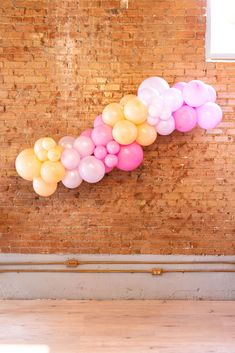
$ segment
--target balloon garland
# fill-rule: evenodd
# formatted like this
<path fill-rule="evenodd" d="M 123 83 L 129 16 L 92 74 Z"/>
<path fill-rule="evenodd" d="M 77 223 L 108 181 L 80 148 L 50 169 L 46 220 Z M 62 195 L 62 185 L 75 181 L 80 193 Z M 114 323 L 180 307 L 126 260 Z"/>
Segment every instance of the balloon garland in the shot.
<path fill-rule="evenodd" d="M 95 118 L 93 128 L 83 131 L 80 136 L 76 138 L 69 136 L 62 137 L 58 144 L 50 136 L 38 139 L 33 147 L 22 151 L 16 158 L 16 170 L 21 177 L 33 183 L 33 189 L 38 195 L 46 197 L 51 195 L 56 191 L 58 182 L 62 181 L 64 186 L 72 189 L 77 187 L 84 181 L 91 183 L 97 183 L 108 173 L 115 168 L 125 171 L 131 171 L 139 167 L 143 160 L 143 147 L 151 145 L 157 139 L 157 134 L 164 135 L 170 135 L 175 129 L 181 132 L 187 132 L 193 129 L 197 124 L 204 129 L 213 129 L 222 119 L 222 110 L 216 103 L 216 92 L 213 87 L 198 80 L 194 80 L 187 83 L 183 82 L 175 83 L 171 89 L 165 80 L 159 77 L 149 77 L 139 85 L 137 96 L 131 94 L 123 97 L 119 103 L 111 103 L 104 108 L 103 113 Z"/>

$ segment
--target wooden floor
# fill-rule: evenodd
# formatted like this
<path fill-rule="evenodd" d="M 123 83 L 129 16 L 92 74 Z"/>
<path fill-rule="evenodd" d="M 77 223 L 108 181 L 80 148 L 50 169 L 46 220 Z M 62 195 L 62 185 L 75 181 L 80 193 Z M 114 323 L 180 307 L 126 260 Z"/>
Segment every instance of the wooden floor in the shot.
<path fill-rule="evenodd" d="M 33 301 L 0 301 L 0 353 L 115 353 L 143 353 L 147 352 L 166 353 L 235 353 L 235 302 L 170 301 L 57 301 L 35 300 Z"/>

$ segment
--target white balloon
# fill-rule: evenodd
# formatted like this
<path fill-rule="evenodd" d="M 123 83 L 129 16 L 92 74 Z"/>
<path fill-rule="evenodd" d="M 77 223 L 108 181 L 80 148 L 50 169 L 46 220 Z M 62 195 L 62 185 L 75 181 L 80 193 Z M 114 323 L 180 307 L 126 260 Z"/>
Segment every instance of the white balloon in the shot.
<path fill-rule="evenodd" d="M 167 120 L 172 116 L 172 112 L 170 108 L 169 107 L 165 107 L 162 112 L 160 118 L 160 120 Z"/>
<path fill-rule="evenodd" d="M 138 96 L 140 91 L 147 88 L 148 90 L 149 88 L 151 89 L 158 92 L 160 94 L 161 94 L 167 90 L 168 88 L 169 90 L 169 84 L 163 78 L 159 77 L 151 77 L 146 79 L 140 84 L 140 85 L 138 89 Z"/>
<path fill-rule="evenodd" d="M 163 96 L 164 98 L 164 102 L 165 106 L 169 108 L 173 112 L 179 109 L 183 104 L 184 100 L 183 101 L 183 96 L 181 91 L 175 88 L 169 88 L 168 90 L 164 92 Z"/>
<path fill-rule="evenodd" d="M 168 135 L 172 133 L 175 129 L 175 121 L 173 117 L 170 118 L 170 119 L 163 121 L 165 120 L 161 120 L 156 126 L 156 129 L 159 134 L 162 135 Z"/>
<path fill-rule="evenodd" d="M 160 117 L 161 114 L 163 110 L 164 102 L 162 97 L 160 96 L 156 97 L 158 98 L 153 98 L 150 103 L 148 109 L 149 116 L 154 117 Z"/>

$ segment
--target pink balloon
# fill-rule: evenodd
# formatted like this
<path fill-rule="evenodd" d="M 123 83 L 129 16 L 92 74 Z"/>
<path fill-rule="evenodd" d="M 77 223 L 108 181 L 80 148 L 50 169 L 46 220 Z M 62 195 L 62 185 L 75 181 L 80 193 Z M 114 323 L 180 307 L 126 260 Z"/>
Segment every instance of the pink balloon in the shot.
<path fill-rule="evenodd" d="M 75 140 L 75 138 L 71 136 L 66 136 L 62 137 L 59 141 L 59 145 L 65 149 L 66 148 L 72 148 L 73 146 L 73 144 Z"/>
<path fill-rule="evenodd" d="M 93 156 L 85 156 L 81 161 L 79 165 L 79 172 L 82 179 L 89 183 L 94 183 L 98 182 L 104 177 L 105 173 L 105 167 L 104 163 L 100 160 Z"/>
<path fill-rule="evenodd" d="M 169 89 L 165 91 L 163 95 L 165 107 L 168 108 L 173 112 L 177 110 L 182 106 L 184 101 L 183 98 L 182 92 L 175 88 L 169 88 Z"/>
<path fill-rule="evenodd" d="M 63 150 L 61 157 L 61 162 L 64 167 L 68 170 L 72 170 L 78 167 L 80 160 L 80 156 L 78 152 L 73 148 L 67 148 Z"/>
<path fill-rule="evenodd" d="M 160 94 L 161 94 L 168 89 L 169 89 L 169 84 L 163 78 L 159 77 L 150 77 L 146 79 L 140 84 L 140 85 L 138 89 L 138 97 L 140 92 L 140 91 L 144 89 L 152 89 L 152 90 L 157 92 Z"/>
<path fill-rule="evenodd" d="M 187 132 L 191 130 L 196 126 L 197 122 L 197 116 L 196 111 L 194 108 L 184 105 L 186 106 L 182 106 L 180 109 L 173 113 L 173 116 L 175 120 L 175 129 L 181 132 Z"/>
<path fill-rule="evenodd" d="M 112 154 L 109 154 L 105 157 L 104 162 L 107 167 L 113 168 L 117 166 L 118 162 L 118 157 L 116 155 Z"/>
<path fill-rule="evenodd" d="M 86 136 L 79 136 L 74 142 L 73 147 L 77 150 L 81 157 L 83 157 L 91 155 L 94 151 L 95 146 L 91 138 Z"/>
<path fill-rule="evenodd" d="M 114 168 L 112 167 L 107 167 L 105 164 L 105 173 L 107 174 L 111 172 Z"/>
<path fill-rule="evenodd" d="M 196 109 L 198 120 L 198 124 L 201 128 L 206 129 L 212 129 L 218 124 L 221 122 L 223 113 L 222 112 L 221 108 L 216 104 L 212 102 L 208 102 Z"/>
<path fill-rule="evenodd" d="M 147 121 L 149 125 L 154 126 L 158 124 L 160 120 L 160 119 L 161 118 L 157 117 L 148 116 Z"/>
<path fill-rule="evenodd" d="M 76 169 L 72 170 L 66 171 L 64 178 L 62 180 L 63 185 L 67 187 L 72 189 L 77 187 L 82 183 L 82 179 L 79 173 L 78 169 Z"/>
<path fill-rule="evenodd" d="M 175 88 L 179 90 L 183 93 L 184 87 L 188 84 L 185 82 L 177 82 L 179 83 L 175 83 L 173 86 L 173 88 Z"/>
<path fill-rule="evenodd" d="M 207 85 L 209 97 L 208 101 L 211 102 L 215 103 L 217 97 L 216 90 L 214 89 L 215 88 L 209 85 Z"/>
<path fill-rule="evenodd" d="M 112 128 L 109 126 L 104 124 L 98 126 L 93 129 L 91 137 L 96 146 L 106 146 L 108 142 L 112 141 L 113 139 L 112 132 Z"/>
<path fill-rule="evenodd" d="M 201 81 L 199 80 L 195 80 L 191 81 L 184 87 L 183 94 L 184 101 L 190 106 L 193 107 L 197 107 L 202 105 L 207 101 L 209 97 L 207 85 Z"/>
<path fill-rule="evenodd" d="M 160 120 L 158 124 L 156 125 L 156 129 L 158 134 L 166 136 L 167 135 L 171 134 L 175 129 L 175 121 L 173 117 L 172 116 L 167 120 Z"/>
<path fill-rule="evenodd" d="M 94 151 L 94 156 L 98 159 L 102 160 L 106 157 L 107 153 L 107 151 L 105 147 L 103 146 L 97 146 Z"/>
<path fill-rule="evenodd" d="M 135 142 L 129 145 L 121 146 L 120 151 L 118 155 L 118 163 L 117 168 L 121 170 L 128 171 L 134 170 L 135 169 L 140 166 L 143 160 L 143 150 L 141 146 L 137 143 Z"/>
<path fill-rule="evenodd" d="M 90 128 L 86 129 L 86 130 L 82 132 L 80 136 L 92 137 L 91 136 L 92 130 L 93 129 Z"/>
<path fill-rule="evenodd" d="M 102 115 L 98 115 L 95 119 L 93 124 L 94 128 L 96 127 L 104 124 L 104 122 L 102 118 Z"/>
<path fill-rule="evenodd" d="M 119 143 L 113 140 L 109 142 L 108 143 L 106 147 L 108 152 L 108 153 L 112 154 L 116 154 L 120 151 L 120 147 Z"/>

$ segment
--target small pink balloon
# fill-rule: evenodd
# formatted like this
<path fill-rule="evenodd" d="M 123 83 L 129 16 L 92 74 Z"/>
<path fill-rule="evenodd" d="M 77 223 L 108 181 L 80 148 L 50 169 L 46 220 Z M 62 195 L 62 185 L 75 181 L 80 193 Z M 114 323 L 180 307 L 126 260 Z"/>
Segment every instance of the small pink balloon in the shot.
<path fill-rule="evenodd" d="M 214 89 L 215 88 L 209 85 L 207 85 L 209 97 L 208 101 L 211 102 L 215 103 L 217 97 L 216 90 Z"/>
<path fill-rule="evenodd" d="M 175 88 L 179 90 L 183 93 L 184 87 L 188 84 L 185 82 L 177 82 L 179 83 L 175 83 L 173 86 L 173 88 Z"/>
<path fill-rule="evenodd" d="M 111 172 L 114 168 L 112 167 L 107 167 L 105 164 L 105 173 L 107 174 Z"/>
<path fill-rule="evenodd" d="M 66 148 L 72 148 L 73 146 L 73 144 L 75 140 L 75 138 L 71 136 L 66 136 L 62 137 L 59 141 L 59 145 L 63 148 L 65 149 Z"/>
<path fill-rule="evenodd" d="M 79 173 L 78 169 L 76 169 L 72 170 L 66 171 L 64 178 L 62 180 L 63 185 L 68 188 L 72 189 L 77 187 L 82 183 L 82 179 Z"/>
<path fill-rule="evenodd" d="M 186 104 L 192 107 L 198 107 L 202 105 L 206 102 L 208 101 L 209 96 L 208 89 L 206 84 L 199 80 L 193 80 L 188 83 L 184 88 L 183 93 L 183 97 Z"/>
<path fill-rule="evenodd" d="M 98 159 L 102 160 L 106 157 L 107 153 L 107 151 L 105 147 L 103 146 L 97 146 L 94 151 L 94 156 Z"/>
<path fill-rule="evenodd" d="M 86 130 L 82 132 L 80 136 L 92 137 L 91 136 L 92 130 L 93 129 L 90 128 L 86 129 Z"/>
<path fill-rule="evenodd" d="M 196 126 L 197 122 L 197 114 L 195 109 L 189 106 L 185 106 L 187 105 L 183 106 L 180 109 L 173 113 L 173 116 L 175 120 L 175 129 L 181 132 L 187 132 L 191 130 Z"/>
<path fill-rule="evenodd" d="M 100 160 L 93 156 L 85 156 L 81 161 L 79 165 L 79 172 L 82 179 L 89 183 L 94 183 L 98 182 L 104 177 L 105 173 L 105 167 L 104 163 Z"/>
<path fill-rule="evenodd" d="M 113 139 L 112 132 L 112 128 L 109 126 L 104 124 L 98 126 L 93 129 L 91 137 L 93 141 L 96 146 L 106 146 L 108 142 L 112 141 Z"/>
<path fill-rule="evenodd" d="M 161 118 L 157 117 L 148 116 L 147 121 L 149 125 L 154 126 L 158 124 L 160 120 L 160 119 Z"/>
<path fill-rule="evenodd" d="M 118 158 L 117 156 L 112 154 L 109 154 L 105 157 L 104 162 L 107 167 L 113 168 L 117 166 L 118 162 Z"/>
<path fill-rule="evenodd" d="M 93 124 L 94 128 L 101 125 L 104 125 L 104 122 L 102 118 L 102 115 L 98 115 L 95 119 Z"/>
<path fill-rule="evenodd" d="M 113 140 L 109 142 L 108 143 L 106 147 L 106 148 L 108 152 L 108 153 L 112 154 L 116 154 L 120 151 L 120 147 L 119 143 Z"/>
<path fill-rule="evenodd" d="M 91 138 L 86 136 L 80 136 L 74 141 L 73 148 L 75 148 L 77 150 L 81 157 L 89 156 L 90 155 L 94 152 L 95 146 Z"/>
<path fill-rule="evenodd" d="M 221 122 L 223 113 L 222 112 L 221 108 L 215 103 L 211 102 L 208 102 L 196 109 L 198 120 L 198 124 L 201 128 L 206 129 L 212 129 Z"/>
<path fill-rule="evenodd" d="M 160 135 L 166 136 L 172 133 L 175 129 L 175 121 L 173 117 L 172 116 L 167 120 L 160 120 L 158 124 L 156 126 L 157 133 Z"/>
<path fill-rule="evenodd" d="M 137 143 L 135 142 L 129 145 L 121 146 L 120 151 L 118 154 L 118 163 L 117 168 L 124 171 L 130 171 L 135 169 L 140 166 L 143 160 L 143 150 L 141 146 Z"/>
<path fill-rule="evenodd" d="M 80 156 L 76 149 L 72 148 L 67 148 L 63 150 L 61 157 L 61 162 L 64 167 L 68 170 L 72 170 L 78 167 L 80 160 Z"/>

